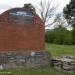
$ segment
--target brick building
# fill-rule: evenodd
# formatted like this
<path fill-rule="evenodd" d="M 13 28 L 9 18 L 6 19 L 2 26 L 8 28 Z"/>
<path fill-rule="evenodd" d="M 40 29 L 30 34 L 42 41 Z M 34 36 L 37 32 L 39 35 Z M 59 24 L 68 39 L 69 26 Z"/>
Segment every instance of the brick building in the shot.
<path fill-rule="evenodd" d="M 35 12 L 35 10 L 32 6 L 31 4 L 24 4 L 26 5 L 22 8 L 13 8 L 9 10 L 6 11 L 0 15 L 0 63 L 3 68 L 17 68 L 22 67 L 20 68 L 26 67 L 44 65 L 48 65 L 48 55 L 45 51 L 44 44 L 44 25 L 42 21 L 39 17 Z"/>
<path fill-rule="evenodd" d="M 0 17 L 0 52 L 1 50 L 4 51 L 8 51 L 23 50 L 44 50 L 44 25 L 40 18 L 38 16 L 34 11 L 23 8 L 14 8 L 9 10 L 8 10 L 1 14 Z"/>

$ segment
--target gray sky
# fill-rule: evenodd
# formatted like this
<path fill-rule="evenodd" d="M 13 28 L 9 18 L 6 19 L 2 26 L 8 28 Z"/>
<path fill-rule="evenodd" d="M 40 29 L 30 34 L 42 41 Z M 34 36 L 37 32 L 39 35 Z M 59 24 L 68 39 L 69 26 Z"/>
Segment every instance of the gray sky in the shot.
<path fill-rule="evenodd" d="M 22 6 L 26 3 L 31 3 L 35 5 L 41 1 L 39 0 L 0 0 L 0 13 L 1 13 L 11 8 L 18 7 L 24 7 Z M 51 0 L 52 2 L 52 4 L 59 4 L 60 5 L 58 10 L 61 12 L 64 6 L 69 3 L 70 0 Z"/>

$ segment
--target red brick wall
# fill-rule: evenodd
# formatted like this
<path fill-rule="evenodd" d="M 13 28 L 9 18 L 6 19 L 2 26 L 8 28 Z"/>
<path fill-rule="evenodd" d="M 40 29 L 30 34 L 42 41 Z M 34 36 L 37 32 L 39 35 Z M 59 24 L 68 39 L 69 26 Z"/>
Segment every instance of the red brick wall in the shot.
<path fill-rule="evenodd" d="M 25 25 L 27 24 L 23 25 L 19 24 L 20 25 L 13 24 L 9 22 L 9 14 L 10 10 L 7 11 L 0 15 L 0 50 L 8 51 L 19 50 L 44 50 L 44 27 L 43 23 L 39 17 L 35 14 L 34 15 L 34 24 L 32 25 Z"/>

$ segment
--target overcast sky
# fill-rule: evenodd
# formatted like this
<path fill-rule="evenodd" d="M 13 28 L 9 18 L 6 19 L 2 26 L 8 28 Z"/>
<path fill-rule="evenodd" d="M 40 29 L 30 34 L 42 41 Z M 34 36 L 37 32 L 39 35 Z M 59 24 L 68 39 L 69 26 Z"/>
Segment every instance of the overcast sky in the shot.
<path fill-rule="evenodd" d="M 41 1 L 39 0 L 0 0 L 0 13 L 1 13 L 11 8 L 18 7 L 24 7 L 22 6 L 26 3 L 31 3 L 35 5 Z M 64 6 L 69 3 L 70 0 L 51 0 L 52 2 L 52 4 L 59 4 L 60 5 L 59 8 L 60 13 L 61 12 Z"/>

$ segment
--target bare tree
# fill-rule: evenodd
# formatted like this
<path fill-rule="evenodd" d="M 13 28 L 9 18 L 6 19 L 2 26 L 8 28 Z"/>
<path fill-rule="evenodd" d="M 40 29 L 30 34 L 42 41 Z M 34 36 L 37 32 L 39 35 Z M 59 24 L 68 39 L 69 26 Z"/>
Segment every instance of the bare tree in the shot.
<path fill-rule="evenodd" d="M 44 1 L 41 0 L 41 2 L 37 4 L 36 9 L 36 10 L 39 14 L 46 27 L 47 27 L 55 23 L 56 22 L 56 18 L 54 18 L 55 13 L 58 6 L 59 5 L 52 5 L 52 4 L 51 0 L 42 0 Z M 51 18 L 53 18 L 51 22 L 49 22 Z"/>
<path fill-rule="evenodd" d="M 64 18 L 62 13 L 57 13 L 55 17 L 56 21 L 54 25 L 55 28 L 60 26 L 63 27 L 67 28 L 68 26 L 66 19 Z"/>

